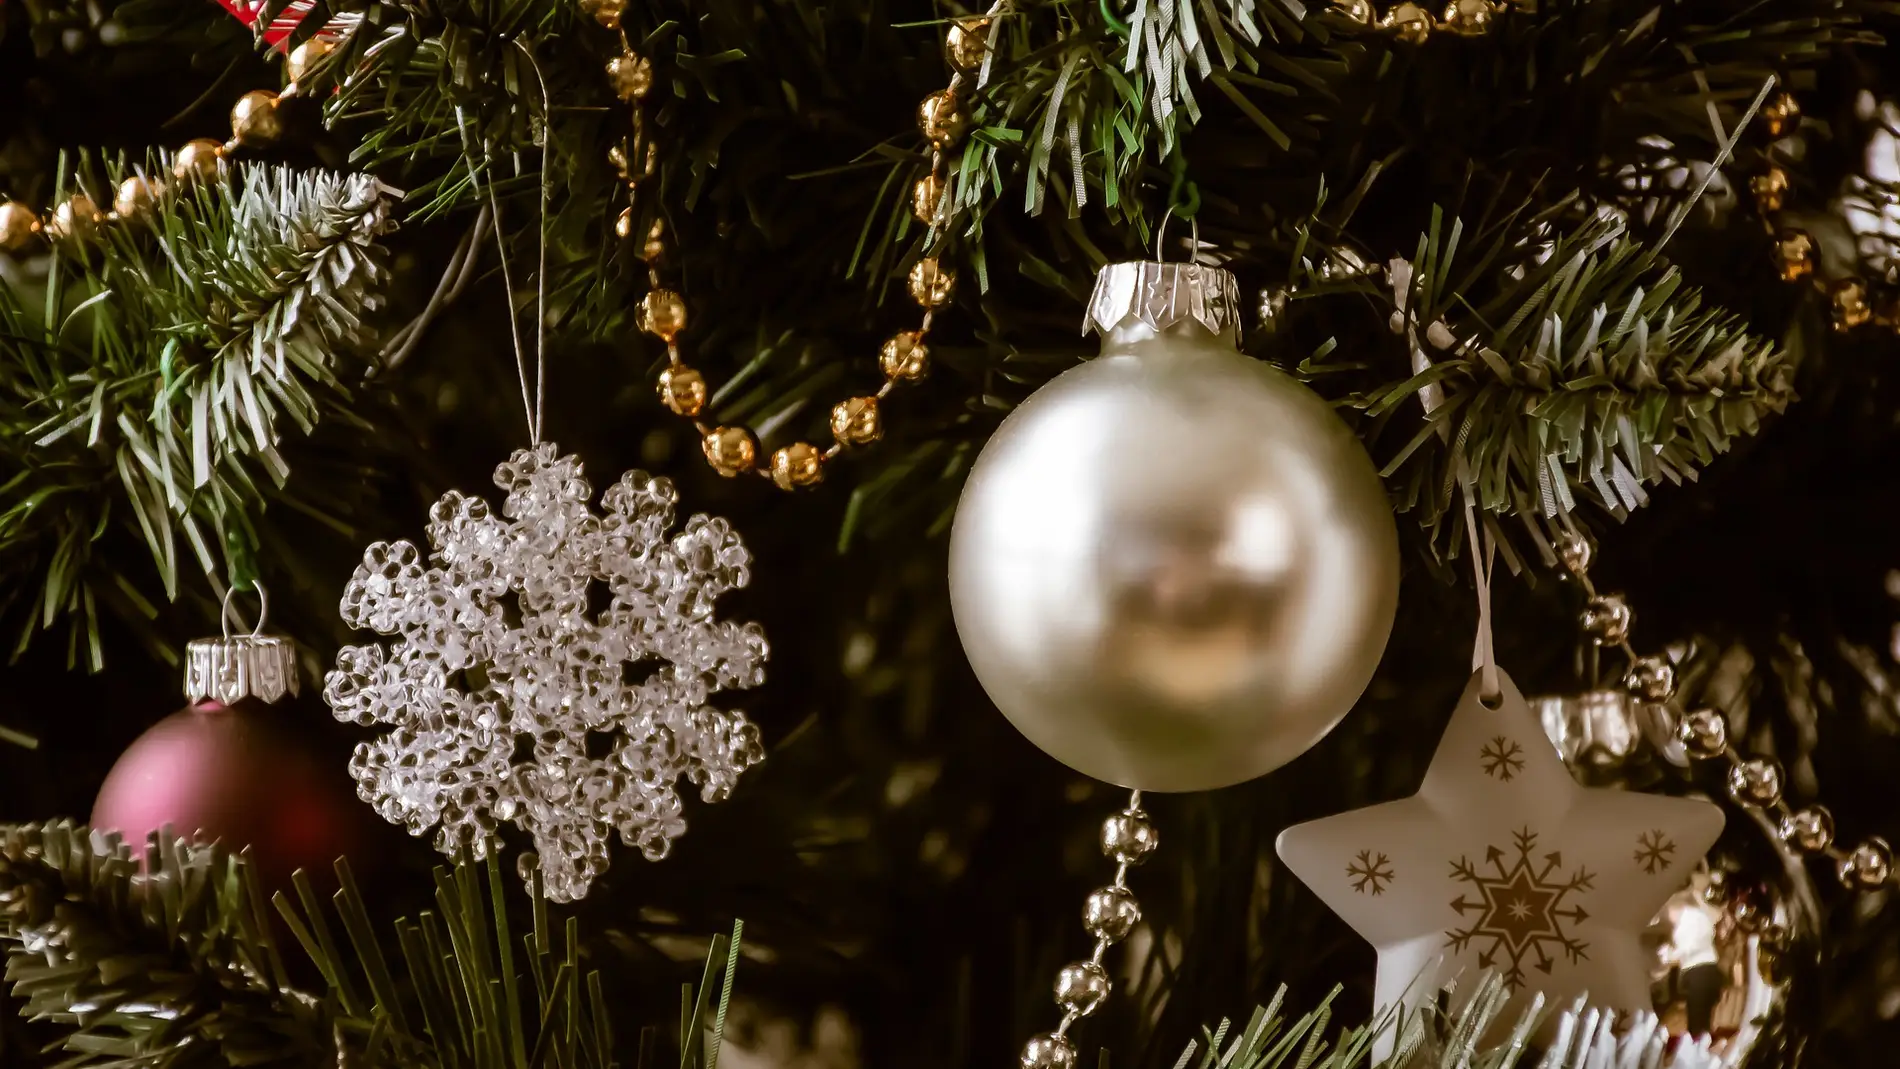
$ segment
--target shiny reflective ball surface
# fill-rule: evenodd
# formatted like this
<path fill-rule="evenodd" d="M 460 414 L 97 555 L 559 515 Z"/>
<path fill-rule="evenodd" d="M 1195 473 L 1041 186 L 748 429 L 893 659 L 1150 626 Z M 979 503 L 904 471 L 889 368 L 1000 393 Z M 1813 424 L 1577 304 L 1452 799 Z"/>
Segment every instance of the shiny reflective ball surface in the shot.
<path fill-rule="evenodd" d="M 1111 332 L 1100 357 L 1056 377 L 1009 416 L 976 460 L 955 518 L 950 555 L 950 588 L 956 624 L 974 671 L 1000 710 L 1036 745 L 1079 772 L 1119 785 L 1156 791 L 1210 790 L 1263 775 L 1308 750 L 1346 714 L 1369 682 L 1393 625 L 1399 578 L 1396 526 L 1382 483 L 1357 438 L 1320 397 L 1268 364 L 1243 356 L 1224 338 L 1188 320 L 1160 331 L 1130 321 Z"/>

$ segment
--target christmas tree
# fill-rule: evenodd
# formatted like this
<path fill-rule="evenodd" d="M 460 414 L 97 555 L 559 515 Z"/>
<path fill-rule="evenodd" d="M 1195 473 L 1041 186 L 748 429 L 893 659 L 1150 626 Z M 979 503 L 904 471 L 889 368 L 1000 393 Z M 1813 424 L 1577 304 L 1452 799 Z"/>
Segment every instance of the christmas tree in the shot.
<path fill-rule="evenodd" d="M 1367 1065 L 1886 1065 L 1896 1039 L 1900 915 L 1890 905 L 1900 743 L 1900 380 L 1900 26 L 1886 0 L 1454 0 L 1442 9 L 1365 0 L 1009 0 L 983 5 L 715 0 L 0 0 L 0 789 L 0 1065 L 778 1066 Z M 1034 664 L 1013 607 L 974 633 L 968 531 L 1006 419 L 1059 374 L 1111 365 L 1175 327 L 1237 348 L 1299 418 L 1260 420 L 1231 390 L 1203 388 L 1172 453 L 1115 419 L 1038 449 L 1104 474 L 1158 515 L 1256 449 L 1300 449 L 1337 424 L 1397 545 L 1332 536 L 1284 575 L 1312 593 L 1296 659 L 1331 685 L 1297 730 L 1243 716 L 1196 742 L 1179 724 L 1138 725 L 1120 750 L 1103 724 L 1026 714 L 998 682 L 1003 655 Z M 1547 738 L 1483 737 L 1466 771 L 1484 792 L 1532 775 L 1549 743 L 1584 786 L 1714 801 L 1727 821 L 1633 826 L 1611 851 L 1666 904 L 1626 930 L 1628 989 L 1600 1025 L 1555 978 L 1603 953 L 1613 872 L 1524 828 L 1432 853 L 1428 958 L 1472 956 L 1448 995 L 1431 986 L 1395 1021 L 1378 928 L 1410 906 L 1412 856 L 1369 840 L 1288 868 L 1274 841 L 1287 828 L 1419 794 L 1455 710 L 1502 696 Z M 1201 688 L 1225 652 L 1148 642 L 1103 655 L 1105 665 Z M 997 509 L 1003 532 L 1066 530 L 1086 489 Z M 1317 621 L 1352 616 L 1364 657 L 1330 660 Z M 1246 570 L 1210 547 L 1179 575 Z M 1301 736 L 1281 754 L 1234 745 L 1270 730 Z M 1153 263 L 1120 291 L 1106 264 Z"/>

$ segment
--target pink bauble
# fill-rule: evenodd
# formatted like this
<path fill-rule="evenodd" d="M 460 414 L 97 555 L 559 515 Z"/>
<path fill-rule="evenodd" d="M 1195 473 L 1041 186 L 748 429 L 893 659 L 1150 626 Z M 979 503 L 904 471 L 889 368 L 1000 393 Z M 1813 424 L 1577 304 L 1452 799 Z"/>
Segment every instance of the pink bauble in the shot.
<path fill-rule="evenodd" d="M 288 889 L 292 872 L 305 868 L 319 885 L 333 882 L 334 859 L 352 853 L 363 824 L 342 760 L 329 760 L 290 728 L 291 710 L 246 697 L 231 705 L 207 700 L 173 713 L 140 736 L 116 762 L 97 796 L 91 822 L 96 829 L 119 832 L 135 845 L 168 824 L 176 835 L 220 840 L 234 851 L 248 847 L 265 889 Z"/>

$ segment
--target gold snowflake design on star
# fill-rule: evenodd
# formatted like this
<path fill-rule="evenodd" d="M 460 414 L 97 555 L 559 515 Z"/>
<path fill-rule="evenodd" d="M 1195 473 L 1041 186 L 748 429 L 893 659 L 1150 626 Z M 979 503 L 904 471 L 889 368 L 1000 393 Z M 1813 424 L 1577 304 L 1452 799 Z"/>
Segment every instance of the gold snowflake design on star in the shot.
<path fill-rule="evenodd" d="M 1503 782 L 1510 782 L 1523 767 L 1522 749 L 1516 742 L 1498 734 L 1483 746 L 1480 753 L 1481 767 L 1485 774 Z"/>
<path fill-rule="evenodd" d="M 1395 875 L 1387 855 L 1369 850 L 1360 850 L 1355 860 L 1347 866 L 1346 871 L 1355 891 L 1362 894 L 1380 895 L 1393 880 Z"/>
<path fill-rule="evenodd" d="M 1634 860 L 1644 869 L 1645 873 L 1653 875 L 1668 869 L 1672 863 L 1676 847 L 1660 828 L 1640 834 L 1637 848 L 1634 854 Z"/>
<path fill-rule="evenodd" d="M 1446 932 L 1449 947 L 1456 952 L 1475 947 L 1481 968 L 1500 968 L 1511 991 L 1523 985 L 1527 966 L 1549 975 L 1559 953 L 1574 964 L 1587 957 L 1588 944 L 1574 936 L 1569 929 L 1587 920 L 1589 915 L 1574 899 L 1594 887 L 1594 875 L 1579 866 L 1566 877 L 1560 875 L 1563 865 L 1562 853 L 1554 850 L 1536 857 L 1537 834 L 1526 828 L 1513 832 L 1513 850 L 1490 846 L 1482 863 L 1462 857 L 1452 864 L 1452 878 L 1475 888 L 1478 898 L 1474 901 L 1462 893 L 1450 905 L 1462 917 L 1477 916 L 1474 923 Z"/>

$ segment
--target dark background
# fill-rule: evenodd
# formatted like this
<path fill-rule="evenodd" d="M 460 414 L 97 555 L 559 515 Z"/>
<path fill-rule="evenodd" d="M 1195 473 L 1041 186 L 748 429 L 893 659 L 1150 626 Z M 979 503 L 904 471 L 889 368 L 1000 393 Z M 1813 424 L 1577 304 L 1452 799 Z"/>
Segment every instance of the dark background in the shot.
<path fill-rule="evenodd" d="M 678 480 L 684 505 L 731 518 L 757 556 L 753 586 L 721 603 L 724 616 L 761 621 L 773 643 L 766 686 L 736 699 L 763 725 L 772 756 L 722 805 L 689 804 L 690 831 L 660 865 L 624 849 L 577 913 L 626 1021 L 667 1021 L 679 980 L 696 976 L 704 939 L 740 916 L 760 956 L 741 967 L 738 989 L 759 1022 L 786 1017 L 812 1042 L 822 1007 L 844 1010 L 864 1064 L 928 1067 L 1007 1063 L 1023 1039 L 1058 1019 L 1044 992 L 1060 963 L 1085 955 L 1079 903 L 1112 872 L 1092 844 L 1097 824 L 1121 799 L 1032 749 L 992 709 L 964 665 L 946 607 L 941 516 L 955 481 L 897 501 L 875 535 L 839 549 L 855 473 L 796 498 L 712 477 L 689 436 L 649 399 L 652 354 L 625 336 L 563 346 L 550 373 L 549 436 L 584 458 L 597 488 L 636 464 Z M 1685 272 L 1770 332 L 1811 338 L 1796 381 L 1799 403 L 1686 486 L 1653 488 L 1653 504 L 1625 522 L 1590 516 L 1602 539 L 1597 584 L 1629 593 L 1642 649 L 1677 643 L 1708 672 L 1723 653 L 1747 652 L 1748 670 L 1722 669 L 1746 700 L 1733 709 L 1736 738 L 1785 762 L 1791 801 L 1829 805 L 1845 843 L 1875 833 L 1900 842 L 1900 682 L 1890 650 L 1900 605 L 1888 591 L 1900 559 L 1900 344 L 1890 332 L 1829 339 L 1817 309 L 1774 281 L 1772 264 L 1727 255 L 1723 226 L 1681 237 Z M 1135 1002 L 1120 994 L 1080 1032 L 1084 1050 L 1104 1043 L 1116 1064 L 1165 1065 L 1202 1024 L 1246 1015 L 1283 983 L 1299 1008 L 1344 984 L 1336 1021 L 1368 1013 L 1373 952 L 1277 866 L 1270 843 L 1287 824 L 1411 792 L 1465 677 L 1473 615 L 1460 568 L 1435 562 L 1415 524 L 1401 516 L 1408 563 L 1399 621 L 1380 674 L 1351 718 L 1300 760 L 1258 781 L 1212 794 L 1151 799 L 1164 849 L 1133 881 L 1160 947 Z M 262 561 L 276 625 L 304 643 L 307 668 L 321 669 L 345 636 L 333 607 L 365 541 L 419 536 L 428 503 L 446 489 L 486 490 L 493 465 L 521 442 L 496 280 L 489 277 L 441 323 L 409 371 L 371 398 L 379 435 L 328 427 L 292 448 L 293 466 L 371 456 L 386 477 L 360 488 L 352 540 L 295 527 L 295 550 Z M 224 108 L 244 88 L 279 84 L 238 26 L 204 3 L 154 2 L 164 33 L 115 46 L 77 5 L 66 22 L 15 0 L 0 4 L 0 193 L 44 204 L 58 148 L 136 149 L 225 133 Z M 37 736 L 37 750 L 0 745 L 0 821 L 83 818 L 117 754 L 181 702 L 177 672 L 113 626 L 103 673 L 70 669 L 62 634 L 43 635 L 0 676 L 0 724 Z M 1811 870 L 1826 917 L 1788 956 L 1797 981 L 1786 1024 L 1764 1047 L 1765 1065 L 1880 1066 L 1900 1039 L 1900 918 L 1885 893 L 1851 897 L 1822 866 Z M 1064 334 L 1074 307 L 997 265 L 998 306 L 1040 306 L 1011 324 L 946 315 L 946 371 L 893 407 L 894 451 L 930 439 L 981 441 L 996 414 L 967 415 L 967 398 L 996 382 L 972 363 L 1005 330 L 1058 366 L 1093 346 Z M 1529 694 L 1580 690 L 1576 588 L 1542 569 L 1500 582 L 1500 659 Z M 782 280 L 756 333 L 800 326 L 798 366 L 837 365 L 842 382 L 871 382 L 872 338 L 904 313 L 872 308 L 820 331 L 793 310 L 800 283 Z M 688 253 L 715 350 L 741 333 L 750 275 L 797 273 L 756 236 Z M 857 95 L 855 112 L 817 113 L 780 165 L 851 157 L 871 131 L 899 130 L 936 68 L 909 64 L 900 91 Z M 1817 149 L 1815 187 L 1854 163 L 1845 115 L 1860 84 L 1893 78 L 1890 57 L 1867 53 L 1825 69 L 1806 107 L 1835 123 L 1833 149 Z M 373 820 L 372 900 L 391 914 L 422 908 L 433 852 Z M 460 230 L 419 225 L 395 236 L 394 324 L 425 295 Z M 281 709 L 342 774 L 352 739 L 308 688 Z M 1733 811 L 1722 854 L 1752 860 L 1748 875 L 1784 895 L 1799 879 L 1779 874 L 1751 824 Z M 213 629 L 215 606 L 195 588 L 156 625 L 172 645 Z M 277 155 L 295 163 L 341 165 L 347 137 L 308 130 Z M 1649 789 L 1721 793 L 1715 774 L 1633 770 Z M 1415 221 L 1396 211 L 1383 227 L 1406 252 Z M 858 225 L 812 208 L 802 233 Z M 1385 188 L 1414 188 L 1440 180 L 1424 169 Z"/>

